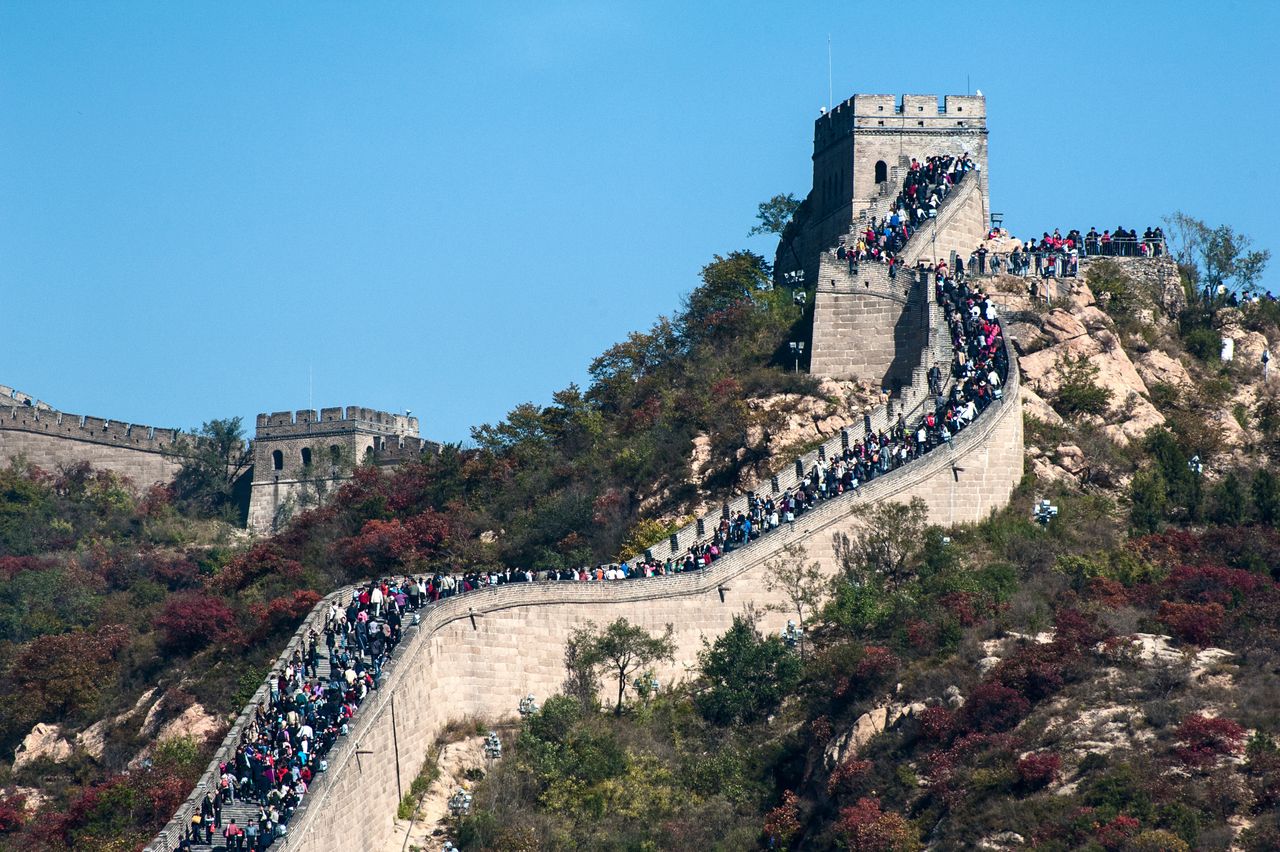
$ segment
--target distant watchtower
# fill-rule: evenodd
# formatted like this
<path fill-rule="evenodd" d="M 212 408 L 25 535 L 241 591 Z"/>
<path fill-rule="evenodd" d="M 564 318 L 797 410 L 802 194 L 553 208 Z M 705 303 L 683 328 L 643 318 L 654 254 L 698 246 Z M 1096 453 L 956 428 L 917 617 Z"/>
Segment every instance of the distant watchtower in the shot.
<path fill-rule="evenodd" d="M 967 153 L 977 165 L 985 216 L 990 213 L 987 167 L 987 134 L 985 96 L 947 95 L 940 104 L 936 95 L 873 95 L 857 94 L 818 118 L 814 124 L 813 187 L 780 245 L 777 260 L 778 274 L 803 269 L 806 282 L 812 284 L 816 278 L 819 252 L 836 244 L 883 193 L 896 194 L 912 157 L 920 160 L 937 155 L 961 156 Z"/>
<path fill-rule="evenodd" d="M 274 532 L 295 510 L 315 504 L 328 490 L 350 477 L 355 466 L 366 462 L 399 461 L 437 446 L 420 439 L 418 418 L 353 406 L 322 409 L 318 415 L 312 410 L 258 414 L 253 451 L 254 465 L 248 524 L 256 532 Z"/>

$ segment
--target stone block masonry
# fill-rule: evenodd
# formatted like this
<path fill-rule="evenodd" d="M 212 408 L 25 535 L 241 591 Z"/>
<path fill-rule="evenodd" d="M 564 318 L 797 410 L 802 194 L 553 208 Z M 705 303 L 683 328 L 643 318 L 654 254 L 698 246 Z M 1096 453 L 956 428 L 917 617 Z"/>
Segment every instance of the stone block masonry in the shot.
<path fill-rule="evenodd" d="M 81 462 L 116 473 L 130 480 L 136 489 L 142 490 L 158 482 L 168 483 L 180 468 L 177 462 L 164 454 L 177 439 L 177 431 L 56 411 L 41 404 L 24 403 L 16 405 L 0 405 L 0 464 L 22 459 L 51 472 Z"/>
<path fill-rule="evenodd" d="M 798 543 L 829 573 L 836 571 L 833 536 L 853 530 L 858 506 L 871 502 L 925 499 L 931 522 L 946 525 L 980 520 L 1006 503 L 1022 472 L 1023 458 L 1019 376 L 1012 368 L 1004 399 L 995 403 L 952 443 L 849 494 L 821 504 L 796 522 L 722 558 L 705 571 L 667 577 L 605 583 L 549 582 L 498 586 L 443 601 L 424 612 L 420 626 L 411 629 L 384 676 L 382 688 L 362 705 L 351 732 L 330 755 L 328 771 L 318 778 L 292 822 L 289 835 L 272 849 L 330 852 L 381 848 L 391 835 L 399 795 L 407 789 L 440 731 L 449 721 L 471 716 L 490 719 L 514 717 L 519 699 L 530 692 L 542 699 L 558 691 L 564 677 L 563 649 L 570 632 L 590 621 L 602 626 L 622 616 L 656 633 L 673 624 L 677 650 L 675 660 L 657 672 L 664 685 L 685 677 L 695 665 L 702 638 L 715 639 L 749 603 L 759 609 L 785 601 L 764 586 L 769 563 Z M 243 724 L 261 694 L 250 703 L 218 751 L 201 784 L 147 852 L 168 852 L 219 764 L 233 750 Z M 328 604 L 322 601 L 277 661 L 279 667 Z M 761 630 L 780 631 L 788 616 L 785 611 L 766 613 Z M 351 592 L 344 589 L 334 594 L 341 600 Z"/>

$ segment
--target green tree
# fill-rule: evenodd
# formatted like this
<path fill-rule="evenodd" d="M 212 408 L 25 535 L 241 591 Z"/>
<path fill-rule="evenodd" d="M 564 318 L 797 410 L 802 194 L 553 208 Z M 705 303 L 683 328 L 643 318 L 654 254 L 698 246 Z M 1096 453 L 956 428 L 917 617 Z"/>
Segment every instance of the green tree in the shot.
<path fill-rule="evenodd" d="M 830 581 L 821 569 L 820 562 L 807 562 L 807 550 L 801 542 L 785 547 L 781 556 L 766 563 L 765 587 L 770 592 L 780 592 L 787 598 L 788 606 L 776 605 L 776 609 L 795 613 L 797 625 L 805 626 L 812 614 L 819 610 L 830 591 Z"/>
<path fill-rule="evenodd" d="M 704 638 L 704 647 L 699 656 L 701 670 L 706 685 L 695 698 L 700 714 L 716 725 L 750 724 L 762 720 L 774 712 L 799 681 L 802 665 L 799 658 L 776 636 L 762 637 L 751 621 L 743 616 L 735 616 L 731 628 L 709 645 Z"/>
<path fill-rule="evenodd" d="M 1162 526 L 1165 519 L 1168 502 L 1168 494 L 1165 479 L 1158 470 L 1142 469 L 1134 475 L 1130 488 L 1131 508 L 1130 517 L 1131 523 L 1136 530 L 1143 532 L 1155 532 Z"/>
<path fill-rule="evenodd" d="M 1268 468 L 1262 468 L 1255 475 L 1251 484 L 1251 489 L 1255 512 L 1259 522 L 1274 526 L 1280 523 L 1280 481 Z"/>
<path fill-rule="evenodd" d="M 927 504 L 920 498 L 914 496 L 909 503 L 889 502 L 866 504 L 853 512 L 858 524 L 852 534 L 836 534 L 834 548 L 843 577 L 849 584 L 860 587 L 882 586 L 894 592 L 915 577 L 923 550 L 928 513 Z"/>
<path fill-rule="evenodd" d="M 1213 508 L 1211 518 L 1215 523 L 1237 527 L 1245 521 L 1247 508 L 1244 490 L 1235 472 L 1230 472 L 1218 482 L 1213 491 Z"/>
<path fill-rule="evenodd" d="M 562 690 L 565 695 L 574 699 L 583 707 L 595 707 L 600 687 L 599 678 L 596 673 L 594 660 L 590 659 L 589 650 L 595 638 L 594 624 L 589 623 L 586 627 L 576 629 L 572 631 L 565 645 L 564 659 L 566 675 Z"/>
<path fill-rule="evenodd" d="M 1064 356 L 1055 367 L 1060 383 L 1054 399 L 1054 406 L 1065 418 L 1080 415 L 1100 415 L 1106 412 L 1111 398 L 1111 391 L 1098 385 L 1096 381 L 1100 371 L 1085 355 L 1074 357 Z"/>
<path fill-rule="evenodd" d="M 781 236 L 800 205 L 800 201 L 795 198 L 791 193 L 783 195 L 776 195 L 766 201 L 759 204 L 757 216 L 760 222 L 749 230 L 748 236 L 767 234 Z"/>
<path fill-rule="evenodd" d="M 672 659 L 674 653 L 673 626 L 668 623 L 664 635 L 654 636 L 640 626 L 631 624 L 624 616 L 606 626 L 602 632 L 596 633 L 592 624 L 587 624 L 587 631 L 579 636 L 581 665 L 603 668 L 617 678 L 618 692 L 615 714 L 621 715 L 628 678 L 639 670 L 659 661 Z"/>
<path fill-rule="evenodd" d="M 182 434 L 164 454 L 178 461 L 181 467 L 173 483 L 176 502 L 188 512 L 205 517 L 230 517 L 234 507 L 234 491 L 236 483 L 247 470 L 251 462 L 240 417 L 207 421 L 195 434 Z"/>

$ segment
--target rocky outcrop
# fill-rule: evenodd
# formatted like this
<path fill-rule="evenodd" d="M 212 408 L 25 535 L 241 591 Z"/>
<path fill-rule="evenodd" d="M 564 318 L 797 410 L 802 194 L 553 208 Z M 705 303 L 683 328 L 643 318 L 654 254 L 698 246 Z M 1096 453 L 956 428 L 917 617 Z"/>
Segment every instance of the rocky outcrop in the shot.
<path fill-rule="evenodd" d="M 73 746 L 60 725 L 53 724 L 37 723 L 14 752 L 13 771 L 19 771 L 40 760 L 48 760 L 56 764 L 64 762 L 72 756 Z"/>
<path fill-rule="evenodd" d="M 890 703 L 876 706 L 859 717 L 848 731 L 836 738 L 828 745 L 824 753 L 824 765 L 829 770 L 834 769 L 846 760 L 857 756 L 863 747 L 875 736 L 885 731 L 893 729 L 905 719 L 913 717 L 925 709 L 926 705 L 920 702 L 906 704 Z"/>

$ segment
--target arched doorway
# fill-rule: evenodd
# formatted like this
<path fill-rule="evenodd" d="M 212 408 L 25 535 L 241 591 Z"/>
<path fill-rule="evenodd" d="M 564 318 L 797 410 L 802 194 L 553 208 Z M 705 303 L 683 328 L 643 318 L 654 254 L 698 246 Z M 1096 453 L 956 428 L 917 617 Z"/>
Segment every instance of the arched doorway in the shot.
<path fill-rule="evenodd" d="M 888 177 L 888 168 L 886 162 L 882 160 L 876 162 L 874 167 L 875 183 L 879 184 L 887 181 Z"/>

